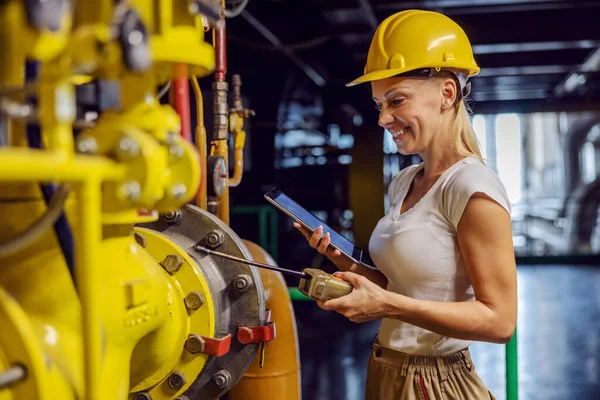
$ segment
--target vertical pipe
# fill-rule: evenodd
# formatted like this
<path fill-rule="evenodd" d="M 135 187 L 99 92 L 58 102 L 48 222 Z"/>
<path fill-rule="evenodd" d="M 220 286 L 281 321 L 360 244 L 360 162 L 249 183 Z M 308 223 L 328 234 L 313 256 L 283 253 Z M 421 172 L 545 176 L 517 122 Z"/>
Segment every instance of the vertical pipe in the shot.
<path fill-rule="evenodd" d="M 173 83 L 174 96 L 173 94 L 174 107 L 179 115 L 181 120 L 181 136 L 187 141 L 191 142 L 191 125 L 190 102 L 188 79 L 188 64 L 178 63 L 174 65 L 175 75 Z"/>
<path fill-rule="evenodd" d="M 517 329 L 516 327 L 512 339 L 505 345 L 506 361 L 506 400 L 518 400 L 518 358 L 517 335 Z"/>
<path fill-rule="evenodd" d="M 221 82 L 225 82 L 226 78 L 227 67 L 226 52 L 226 41 L 225 22 L 220 28 L 215 28 L 215 49 L 216 53 L 215 55 L 216 59 L 215 72 L 215 77 L 216 81 Z"/>
<path fill-rule="evenodd" d="M 226 167 L 226 171 L 229 171 L 228 162 L 228 106 L 227 99 L 228 85 L 226 81 L 226 56 L 225 23 L 220 27 L 215 29 L 215 56 L 216 60 L 215 73 L 215 82 L 213 82 L 214 100 L 213 104 L 214 120 L 214 129 L 211 150 L 211 154 L 220 156 L 224 158 Z M 224 223 L 229 224 L 229 185 L 227 181 L 224 190 L 219 200 L 217 215 Z"/>
<path fill-rule="evenodd" d="M 234 74 L 232 77 L 232 109 L 230 110 L 229 127 L 233 134 L 234 142 L 234 172 L 233 177 L 230 177 L 228 183 L 229 187 L 236 187 L 241 183 L 243 172 L 243 150 L 244 150 L 246 134 L 243 128 L 245 114 L 251 115 L 250 110 L 244 110 L 241 97 L 241 84 L 242 84 L 240 75 Z"/>
<path fill-rule="evenodd" d="M 270 222 L 270 227 L 271 249 L 271 254 L 275 261 L 279 261 L 278 254 L 278 215 L 274 208 L 269 208 Z"/>
<path fill-rule="evenodd" d="M 264 250 L 268 249 L 268 232 L 267 228 L 268 222 L 268 216 L 265 210 L 267 209 L 263 208 L 258 211 L 259 225 L 259 244 Z"/>
<path fill-rule="evenodd" d="M 78 217 L 80 222 L 79 235 L 76 244 L 76 265 L 77 279 L 80 289 L 79 293 L 81 297 L 84 346 L 84 371 L 86 399 L 93 400 L 102 398 L 101 391 L 101 379 L 102 341 L 100 321 L 100 304 L 99 290 L 101 281 L 97 262 L 100 258 L 100 244 L 102 236 L 101 206 L 100 201 L 101 194 L 99 181 L 90 179 L 78 186 Z"/>
<path fill-rule="evenodd" d="M 24 5 L 20 2 L 2 2 L 2 12 L 0 12 L 0 52 L 3 56 L 0 65 L 0 86 L 19 87 L 23 85 L 25 58 L 25 48 L 21 35 L 17 34 L 21 28 L 18 24 L 23 23 L 23 18 L 14 18 L 19 15 L 23 14 Z"/>
<path fill-rule="evenodd" d="M 200 161 L 201 177 L 199 189 L 197 194 L 196 205 L 205 210 L 207 209 L 207 155 L 206 130 L 204 122 L 203 97 L 197 78 L 192 76 L 193 89 L 195 94 L 197 113 L 197 124 L 195 132 L 196 138 L 196 145 L 198 149 Z"/>

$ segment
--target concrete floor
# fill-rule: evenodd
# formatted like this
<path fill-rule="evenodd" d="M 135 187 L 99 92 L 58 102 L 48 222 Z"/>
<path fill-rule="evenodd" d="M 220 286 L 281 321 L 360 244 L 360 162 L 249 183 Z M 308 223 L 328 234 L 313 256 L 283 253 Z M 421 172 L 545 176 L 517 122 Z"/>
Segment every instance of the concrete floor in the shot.
<path fill-rule="evenodd" d="M 585 400 L 600 399 L 600 268 L 581 266 L 554 266 L 522 266 L 518 270 L 519 284 L 518 342 L 519 350 L 519 400 Z M 303 400 L 362 400 L 365 381 L 365 372 L 371 342 L 378 329 L 378 323 L 355 324 L 336 313 L 322 310 L 313 303 L 299 302 L 294 304 L 298 324 L 302 373 Z M 505 375 L 504 346 L 485 343 L 475 343 L 470 349 L 479 374 L 498 400 L 506 400 L 504 385 Z"/>

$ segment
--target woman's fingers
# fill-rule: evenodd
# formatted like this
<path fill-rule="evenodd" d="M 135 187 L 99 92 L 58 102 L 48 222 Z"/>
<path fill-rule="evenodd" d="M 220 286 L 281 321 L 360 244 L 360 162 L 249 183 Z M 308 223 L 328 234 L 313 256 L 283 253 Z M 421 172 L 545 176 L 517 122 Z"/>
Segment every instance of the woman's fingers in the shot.
<path fill-rule="evenodd" d="M 327 250 L 330 243 L 330 235 L 328 231 L 322 238 L 319 244 L 318 243 L 317 251 L 320 253 L 325 254 L 325 253 Z"/>
<path fill-rule="evenodd" d="M 309 241 L 310 246 L 316 249 L 317 249 L 320 241 L 322 237 L 322 230 L 323 230 L 322 226 L 319 226 L 314 232 L 310 238 Z"/>
<path fill-rule="evenodd" d="M 305 237 L 308 241 L 310 246 L 314 248 L 319 252 L 323 254 L 327 254 L 330 256 L 334 256 L 336 257 L 341 255 L 341 252 L 338 250 L 333 248 L 329 248 L 331 241 L 329 232 L 324 236 L 322 235 L 323 229 L 320 225 L 313 233 L 295 221 L 293 224 L 295 228 L 299 230 Z"/>

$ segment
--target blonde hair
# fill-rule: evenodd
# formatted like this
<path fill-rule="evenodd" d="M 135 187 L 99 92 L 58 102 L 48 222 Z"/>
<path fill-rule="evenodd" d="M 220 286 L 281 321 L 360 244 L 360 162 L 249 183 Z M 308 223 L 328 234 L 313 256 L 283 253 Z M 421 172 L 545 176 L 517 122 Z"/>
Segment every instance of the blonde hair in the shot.
<path fill-rule="evenodd" d="M 455 108 L 456 112 L 453 130 L 453 146 L 461 156 L 467 157 L 474 156 L 483 163 L 485 162 L 482 156 L 478 141 L 471 120 L 472 113 L 467 103 L 468 97 L 462 95 L 462 88 L 466 82 L 465 78 L 462 86 L 459 79 L 460 71 L 447 70 L 443 70 L 434 77 L 441 81 L 449 78 L 454 80 L 458 91 L 455 100 Z"/>
<path fill-rule="evenodd" d="M 457 110 L 454 125 L 454 146 L 461 156 L 474 156 L 482 162 L 484 162 L 476 135 L 471 120 L 471 111 L 467 106 L 465 98 L 460 98 L 457 102 Z"/>

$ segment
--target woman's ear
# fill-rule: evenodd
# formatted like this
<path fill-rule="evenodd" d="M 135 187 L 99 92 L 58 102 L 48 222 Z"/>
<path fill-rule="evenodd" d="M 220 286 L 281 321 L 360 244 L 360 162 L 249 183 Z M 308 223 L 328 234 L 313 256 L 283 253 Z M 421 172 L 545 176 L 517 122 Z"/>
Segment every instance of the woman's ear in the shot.
<path fill-rule="evenodd" d="M 451 78 L 447 78 L 442 81 L 442 109 L 448 109 L 454 104 L 458 94 L 457 89 L 456 81 Z"/>

